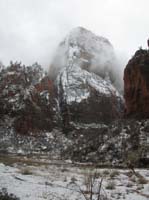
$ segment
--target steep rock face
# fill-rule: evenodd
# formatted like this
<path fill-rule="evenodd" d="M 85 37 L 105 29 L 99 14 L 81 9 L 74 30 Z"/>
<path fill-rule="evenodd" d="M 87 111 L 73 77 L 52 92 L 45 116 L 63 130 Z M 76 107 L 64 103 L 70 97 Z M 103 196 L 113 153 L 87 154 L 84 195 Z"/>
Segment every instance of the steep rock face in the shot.
<path fill-rule="evenodd" d="M 125 69 L 124 74 L 124 94 L 126 106 L 126 115 L 130 115 L 138 117 L 149 117 L 149 53 L 147 50 L 143 50 L 141 49 L 137 51 L 133 57 L 128 63 Z"/>
<path fill-rule="evenodd" d="M 53 119 L 55 106 L 54 95 L 54 90 L 53 85 L 49 78 L 45 76 L 44 72 L 40 65 L 36 64 L 32 66 L 28 67 L 22 66 L 18 63 L 12 63 L 9 67 L 3 69 L 0 73 L 0 100 L 1 104 L 0 105 L 1 119 L 10 118 L 12 119 L 12 125 L 19 134 L 28 134 L 40 132 L 46 130 L 52 130 L 54 118 Z"/>
<path fill-rule="evenodd" d="M 113 48 L 109 41 L 103 37 L 99 37 L 87 30 L 79 27 L 73 30 L 65 39 L 60 45 L 54 60 L 51 66 L 49 74 L 51 78 L 55 79 L 55 84 L 57 88 L 59 107 L 63 122 L 63 127 L 65 131 L 70 128 L 73 123 L 83 123 L 87 124 L 94 123 L 108 123 L 117 118 L 120 117 L 122 109 L 122 100 L 120 95 L 118 91 L 114 85 L 115 84 L 114 79 L 116 75 L 116 60 Z"/>
<path fill-rule="evenodd" d="M 116 89 L 108 78 L 104 79 L 97 74 L 81 68 L 77 63 L 69 68 L 67 66 L 60 71 L 57 76 L 55 82 L 47 77 L 39 65 L 26 67 L 16 63 L 2 69 L 0 73 L 0 122 L 0 153 L 4 152 L 25 154 L 36 153 L 48 153 L 48 157 L 62 159 L 70 159 L 74 161 L 87 162 L 94 162 L 97 164 L 114 165 L 125 164 L 130 159 L 135 158 L 143 167 L 142 163 L 148 163 L 148 146 L 149 120 L 116 120 L 121 110 L 120 103 L 121 99 Z"/>
<path fill-rule="evenodd" d="M 118 93 L 116 89 L 109 83 L 100 77 L 93 73 L 90 73 L 85 70 L 83 70 L 76 66 L 74 71 L 70 69 L 67 72 L 67 69 L 62 72 L 57 78 L 58 91 L 59 105 L 63 121 L 63 129 L 66 131 L 72 124 L 72 122 L 77 123 L 91 124 L 92 123 L 108 123 L 117 118 L 121 116 L 121 98 Z"/>
<path fill-rule="evenodd" d="M 24 109 L 22 109 L 20 113 L 17 117 L 15 121 L 15 129 L 16 129 L 18 133 L 27 134 L 32 134 L 37 135 L 37 133 L 41 133 L 45 131 L 51 131 L 56 123 L 54 118 L 55 114 L 55 109 L 54 90 L 53 85 L 50 80 L 46 77 L 45 76 L 40 83 L 36 84 L 30 94 L 29 98 L 26 99 Z"/>

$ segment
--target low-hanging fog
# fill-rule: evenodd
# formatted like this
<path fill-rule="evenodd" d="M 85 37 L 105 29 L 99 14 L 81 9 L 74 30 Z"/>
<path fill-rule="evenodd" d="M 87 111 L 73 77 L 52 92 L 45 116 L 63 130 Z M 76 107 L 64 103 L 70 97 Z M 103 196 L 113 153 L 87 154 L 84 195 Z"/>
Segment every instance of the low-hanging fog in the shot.
<path fill-rule="evenodd" d="M 68 73 L 69 73 L 78 66 L 81 68 L 94 73 L 107 80 L 114 84 L 116 88 L 120 91 L 124 90 L 123 89 L 123 80 L 122 82 L 123 77 L 122 68 L 122 64 L 120 60 L 115 56 L 115 52 L 112 45 L 111 44 L 106 38 L 97 36 L 92 32 L 86 29 L 81 27 L 79 27 L 72 29 L 72 30 L 65 38 L 60 44 L 56 50 L 55 56 L 54 57 L 51 63 L 49 71 L 49 75 L 54 81 L 61 70 L 63 68 L 67 69 Z"/>
<path fill-rule="evenodd" d="M 21 61 L 26 65 L 31 64 L 37 61 L 48 70 L 48 68 L 55 52 L 57 46 L 63 39 L 68 32 L 73 28 L 79 26 L 85 27 L 93 32 L 97 35 L 108 38 L 113 45 L 120 63 L 121 68 L 123 69 L 128 60 L 134 53 L 136 49 L 140 46 L 146 47 L 146 41 L 148 37 L 149 25 L 149 14 L 148 10 L 149 4 L 149 0 L 103 0 L 30 0 L 0 0 L 0 11 L 1 15 L 0 20 L 0 60 L 7 66 L 10 60 L 16 61 Z"/>

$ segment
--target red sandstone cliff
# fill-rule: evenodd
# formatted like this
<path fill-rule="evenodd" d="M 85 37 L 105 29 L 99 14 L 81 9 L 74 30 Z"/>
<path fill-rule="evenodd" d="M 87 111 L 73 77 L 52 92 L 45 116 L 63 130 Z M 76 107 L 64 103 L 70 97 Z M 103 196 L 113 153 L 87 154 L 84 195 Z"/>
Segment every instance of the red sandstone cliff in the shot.
<path fill-rule="evenodd" d="M 124 94 L 126 110 L 126 114 L 127 116 L 146 117 L 144 118 L 149 117 L 149 51 L 140 49 L 135 54 L 132 58 L 128 63 L 125 69 L 124 74 Z"/>

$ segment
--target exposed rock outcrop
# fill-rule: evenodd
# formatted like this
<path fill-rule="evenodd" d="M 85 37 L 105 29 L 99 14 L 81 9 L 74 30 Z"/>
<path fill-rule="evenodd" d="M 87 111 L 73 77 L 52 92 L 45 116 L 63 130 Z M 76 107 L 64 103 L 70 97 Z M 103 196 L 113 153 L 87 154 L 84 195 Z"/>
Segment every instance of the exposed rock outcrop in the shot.
<path fill-rule="evenodd" d="M 51 66 L 49 74 L 51 78 L 55 80 L 55 85 L 57 89 L 58 93 L 58 99 L 60 111 L 62 119 L 63 130 L 68 133 L 73 123 L 82 123 L 86 124 L 95 123 L 109 123 L 115 119 L 119 118 L 121 116 L 122 108 L 122 100 L 121 96 L 116 88 L 116 82 L 114 77 L 117 77 L 117 73 L 116 69 L 117 65 L 116 59 L 113 48 L 109 41 L 103 37 L 99 37 L 84 28 L 78 27 L 71 32 L 60 45 L 58 49 L 54 60 Z"/>
<path fill-rule="evenodd" d="M 36 64 L 32 66 L 28 67 L 22 66 L 18 63 L 12 63 L 9 67 L 3 69 L 0 73 L 0 100 L 1 102 L 0 107 L 1 117 L 4 121 L 4 118 L 10 117 L 13 121 L 12 125 L 19 134 L 36 134 L 43 131 L 48 130 L 52 130 L 54 123 L 54 119 L 55 107 L 56 103 L 54 99 L 55 94 L 54 93 L 54 89 L 52 83 L 47 76 L 45 76 L 44 72 L 40 65 Z"/>
<path fill-rule="evenodd" d="M 103 37 L 99 37 L 87 30 L 79 27 L 71 32 L 59 46 L 54 60 L 50 69 L 50 77 L 46 75 L 41 67 L 37 64 L 27 67 L 23 66 L 18 63 L 13 63 L 8 67 L 0 67 L 0 152 L 26 153 L 36 153 L 47 152 L 49 157 L 61 159 L 70 159 L 76 161 L 94 162 L 97 164 L 121 164 L 125 164 L 133 158 L 135 162 L 142 163 L 143 158 L 146 163 L 148 155 L 149 120 L 121 119 L 123 111 L 123 100 L 118 90 L 119 82 L 115 81 L 118 77 L 117 70 L 117 63 L 113 48 L 109 41 Z M 125 77 L 124 75 L 125 87 L 126 113 L 132 115 L 148 116 L 148 110 L 149 90 L 148 67 L 149 60 L 148 52 L 144 50 L 139 50 L 128 64 L 125 70 Z"/>
<path fill-rule="evenodd" d="M 141 117 L 148 118 L 149 116 L 149 51 L 140 49 L 135 54 L 132 58 L 128 63 L 125 69 L 124 74 L 124 93 L 126 108 L 126 115 L 129 116 Z"/>

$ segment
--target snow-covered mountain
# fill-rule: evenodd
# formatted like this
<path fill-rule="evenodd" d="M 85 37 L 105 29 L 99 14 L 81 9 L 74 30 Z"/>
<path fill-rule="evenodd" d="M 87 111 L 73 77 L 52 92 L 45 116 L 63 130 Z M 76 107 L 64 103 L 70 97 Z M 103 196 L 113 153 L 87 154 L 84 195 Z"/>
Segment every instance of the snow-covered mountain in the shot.
<path fill-rule="evenodd" d="M 73 70 L 78 67 L 82 68 L 80 69 L 85 69 L 86 71 L 93 72 L 103 78 L 109 80 L 117 86 L 117 87 L 121 84 L 119 78 L 118 73 L 119 75 L 119 69 L 118 62 L 116 58 L 114 50 L 110 42 L 106 38 L 97 36 L 95 34 L 90 31 L 86 29 L 81 27 L 77 27 L 72 30 L 60 44 L 57 49 L 52 63 L 50 67 L 50 74 L 49 72 L 50 77 L 55 78 L 61 70 L 62 72 L 64 67 L 65 69 L 69 70 L 73 68 Z M 121 88 L 116 88 L 119 89 Z"/>
<path fill-rule="evenodd" d="M 99 37 L 84 28 L 79 27 L 72 30 L 66 38 L 60 43 L 53 61 L 50 67 L 49 74 L 51 78 L 55 83 L 57 90 L 60 113 L 63 120 L 65 130 L 68 125 L 73 122 L 86 123 L 88 124 L 93 123 L 106 123 L 120 116 L 122 109 L 122 99 L 116 86 L 116 80 L 117 73 L 116 69 L 117 65 L 116 59 L 113 48 L 109 41 L 103 37 Z"/>
<path fill-rule="evenodd" d="M 90 88 L 94 88 L 98 92 L 105 95 L 109 96 L 114 95 L 119 96 L 118 92 L 114 85 L 116 83 L 116 79 L 118 79 L 117 74 L 118 69 L 116 69 L 117 65 L 117 61 L 115 56 L 114 51 L 112 46 L 108 40 L 102 37 L 97 36 L 91 32 L 81 27 L 77 27 L 71 31 L 67 37 L 60 44 L 58 48 L 52 64 L 51 65 L 49 74 L 52 79 L 56 79 L 56 84 L 62 87 L 63 92 L 67 102 L 70 103 L 75 101 L 77 102 L 81 102 L 81 100 L 86 99 L 90 96 Z"/>
<path fill-rule="evenodd" d="M 40 65 L 36 64 L 32 66 L 25 67 L 18 63 L 12 63 L 7 67 L 2 67 L 0 71 L 0 148 L 0 152 L 13 152 L 34 153 L 46 152 L 53 157 L 68 159 L 79 161 L 99 162 L 107 164 L 113 164 L 126 163 L 131 152 L 135 158 L 138 154 L 137 162 L 146 164 L 148 142 L 149 120 L 143 120 L 139 121 L 134 119 L 123 120 L 123 99 L 119 93 L 118 82 L 118 67 L 113 47 L 107 39 L 100 37 L 85 29 L 80 27 L 71 31 L 62 42 L 59 46 L 57 50 L 49 71 L 49 76 L 45 74 Z"/>

